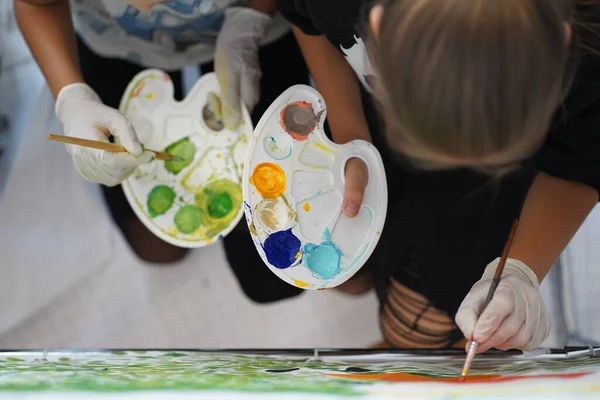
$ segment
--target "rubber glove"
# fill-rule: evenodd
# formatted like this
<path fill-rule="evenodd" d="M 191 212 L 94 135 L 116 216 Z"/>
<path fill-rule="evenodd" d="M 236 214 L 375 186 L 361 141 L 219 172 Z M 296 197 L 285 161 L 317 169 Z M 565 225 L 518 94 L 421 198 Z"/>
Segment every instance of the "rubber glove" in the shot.
<path fill-rule="evenodd" d="M 222 110 L 224 126 L 229 129 L 234 129 L 239 125 L 241 118 L 241 103 L 245 105 L 250 112 L 258 102 L 260 94 L 260 84 L 261 72 L 258 54 L 260 44 L 271 22 L 271 17 L 261 12 L 246 7 L 233 7 L 225 10 L 225 19 L 216 43 L 215 70 L 221 89 Z"/>
<path fill-rule="evenodd" d="M 479 318 L 478 314 L 486 298 L 500 259 L 498 258 L 487 266 L 482 278 L 473 287 L 462 303 L 456 316 L 456 323 L 467 339 L 476 341 L 479 345 L 478 353 L 493 348 L 504 350 L 516 349 L 529 351 L 535 349 L 548 337 L 550 330 L 550 319 L 540 295 L 538 279 L 534 272 L 521 261 L 509 258 L 506 263 L 501 280 L 490 303 Z"/>
<path fill-rule="evenodd" d="M 124 146 L 128 153 L 115 153 L 73 145 L 67 145 L 67 151 L 71 154 L 75 167 L 82 177 L 89 181 L 95 182 L 108 186 L 118 185 L 132 173 L 138 165 L 149 162 L 153 156 L 150 152 L 144 152 L 130 121 L 118 111 L 103 104 L 99 97 L 91 87 L 82 83 L 75 83 L 64 87 L 59 93 L 56 103 L 55 110 L 58 119 L 63 123 L 64 135 L 92 140 L 108 142 L 108 135 L 113 135 L 115 142 Z"/>

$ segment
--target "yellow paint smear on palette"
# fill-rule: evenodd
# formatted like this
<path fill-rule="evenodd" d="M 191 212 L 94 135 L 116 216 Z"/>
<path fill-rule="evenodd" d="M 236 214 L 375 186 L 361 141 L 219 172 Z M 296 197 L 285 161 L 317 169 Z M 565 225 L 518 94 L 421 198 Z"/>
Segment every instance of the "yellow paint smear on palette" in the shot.
<path fill-rule="evenodd" d="M 337 152 L 336 151 L 330 147 L 318 142 L 315 142 L 314 145 L 315 146 L 320 149 L 326 152 L 333 153 Z"/>
<path fill-rule="evenodd" d="M 303 288 L 308 286 L 308 283 L 294 279 L 293 280 L 294 284 L 298 287 Z"/>
<path fill-rule="evenodd" d="M 256 166 L 250 179 L 250 183 L 255 186 L 258 191 L 263 197 L 272 199 L 280 196 L 284 193 L 286 186 L 286 177 L 284 172 L 279 165 L 271 163 L 261 163 Z"/>
<path fill-rule="evenodd" d="M 309 212 L 311 208 L 309 203 L 305 203 L 303 206 L 304 211 L 308 212 L 308 210 Z"/>

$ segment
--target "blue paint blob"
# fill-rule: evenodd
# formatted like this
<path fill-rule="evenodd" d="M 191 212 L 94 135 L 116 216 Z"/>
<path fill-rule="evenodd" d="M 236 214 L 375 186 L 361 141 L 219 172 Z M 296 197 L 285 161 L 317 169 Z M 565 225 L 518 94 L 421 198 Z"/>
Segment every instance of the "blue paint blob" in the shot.
<path fill-rule="evenodd" d="M 314 275 L 323 279 L 330 279 L 339 273 L 342 253 L 341 252 L 330 239 L 330 234 L 327 228 L 324 235 L 326 241 L 319 245 L 311 244 L 307 244 L 304 248 L 304 256 L 303 258 L 304 264 Z"/>
<path fill-rule="evenodd" d="M 279 269 L 286 269 L 293 265 L 298 261 L 301 245 L 300 240 L 290 230 L 275 232 L 268 236 L 263 245 L 263 248 L 268 261 L 270 264 Z"/>

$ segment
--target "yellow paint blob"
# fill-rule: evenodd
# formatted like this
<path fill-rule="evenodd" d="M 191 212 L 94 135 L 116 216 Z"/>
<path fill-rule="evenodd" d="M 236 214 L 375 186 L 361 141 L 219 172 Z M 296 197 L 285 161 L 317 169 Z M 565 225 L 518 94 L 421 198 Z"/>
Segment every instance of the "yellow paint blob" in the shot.
<path fill-rule="evenodd" d="M 256 166 L 250 179 L 250 183 L 255 186 L 258 191 L 263 197 L 272 199 L 281 196 L 285 190 L 286 186 L 286 177 L 284 171 L 278 165 L 271 163 L 262 163 Z"/>
<path fill-rule="evenodd" d="M 293 280 L 293 281 L 296 286 L 301 288 L 309 286 L 308 285 L 308 283 L 294 279 Z"/>
<path fill-rule="evenodd" d="M 311 208 L 309 203 L 305 203 L 303 206 L 304 211 L 308 212 L 308 210 L 309 212 Z"/>
<path fill-rule="evenodd" d="M 152 93 L 147 93 L 145 96 L 146 99 L 148 100 L 152 100 L 154 96 L 154 94 Z"/>

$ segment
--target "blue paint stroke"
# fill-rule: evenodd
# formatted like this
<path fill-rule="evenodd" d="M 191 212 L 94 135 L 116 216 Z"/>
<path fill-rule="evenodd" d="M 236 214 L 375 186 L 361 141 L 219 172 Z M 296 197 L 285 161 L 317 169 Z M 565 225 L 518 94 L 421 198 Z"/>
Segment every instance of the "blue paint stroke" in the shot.
<path fill-rule="evenodd" d="M 287 154 L 285 154 L 286 149 L 282 148 L 278 146 L 275 138 L 271 136 L 268 136 L 263 139 L 263 146 L 266 153 L 274 159 L 279 160 L 283 160 L 288 158 L 292 153 L 292 148 L 290 145 L 287 149 Z M 274 147 L 275 149 L 271 148 Z"/>
<path fill-rule="evenodd" d="M 318 245 L 312 244 L 308 244 L 304 246 L 304 265 L 316 276 L 322 279 L 328 280 L 334 277 L 340 272 L 340 268 L 342 252 L 340 250 L 331 240 L 329 229 L 327 228 L 324 233 L 324 242 Z"/>
<path fill-rule="evenodd" d="M 243 203 L 245 208 L 246 208 L 250 215 L 252 215 L 252 210 L 250 205 L 245 201 Z"/>
<path fill-rule="evenodd" d="M 293 234 L 291 229 L 288 230 L 275 232 L 269 235 L 262 246 L 268 261 L 270 264 L 279 269 L 285 269 L 290 267 L 299 261 L 299 257 L 301 245 L 300 240 Z"/>
<path fill-rule="evenodd" d="M 369 247 L 372 241 L 367 241 L 359 252 L 358 254 L 353 260 L 350 265 L 347 266 L 343 269 L 346 271 L 351 270 L 357 263 L 359 259 L 361 259 Z M 373 210 L 369 207 L 363 205 L 362 208 L 363 209 L 367 211 L 369 216 L 369 227 L 372 225 L 374 214 Z"/>

